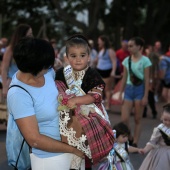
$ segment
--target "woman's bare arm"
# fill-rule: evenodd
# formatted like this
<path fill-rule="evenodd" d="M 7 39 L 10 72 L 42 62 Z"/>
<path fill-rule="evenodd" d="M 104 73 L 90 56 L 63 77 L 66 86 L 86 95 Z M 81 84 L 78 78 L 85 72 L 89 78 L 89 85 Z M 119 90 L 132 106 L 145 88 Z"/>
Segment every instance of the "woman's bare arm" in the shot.
<path fill-rule="evenodd" d="M 21 132 L 25 139 L 32 148 L 35 148 L 49 152 L 56 152 L 71 153 L 75 154 L 80 157 L 83 157 L 83 153 L 75 148 L 66 144 L 56 140 L 44 135 L 39 133 L 39 130 L 37 121 L 35 115 L 24 118 L 18 119 L 17 118 L 16 122 Z"/>
<path fill-rule="evenodd" d="M 7 78 L 8 71 L 12 57 L 12 51 L 10 47 L 11 46 L 7 47 L 6 51 L 3 57 L 2 65 L 1 70 L 2 81 L 3 87 L 3 93 L 4 97 L 6 97 L 8 89 L 9 84 L 8 81 L 8 76 Z"/>
<path fill-rule="evenodd" d="M 109 56 L 111 60 L 112 64 L 112 69 L 111 76 L 115 76 L 116 69 L 117 65 L 117 62 L 116 55 L 113 49 L 109 49 Z"/>

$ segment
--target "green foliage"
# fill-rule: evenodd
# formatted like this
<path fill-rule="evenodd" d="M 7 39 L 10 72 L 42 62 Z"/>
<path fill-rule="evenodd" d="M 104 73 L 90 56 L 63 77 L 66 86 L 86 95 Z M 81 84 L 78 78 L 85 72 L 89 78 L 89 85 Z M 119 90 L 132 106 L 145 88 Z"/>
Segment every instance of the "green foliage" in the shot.
<path fill-rule="evenodd" d="M 27 23 L 32 26 L 35 37 L 51 38 L 55 37 L 59 40 L 62 40 L 73 34 L 78 32 L 83 33 L 89 38 L 97 39 L 100 34 L 108 34 L 114 45 L 117 49 L 119 43 L 121 39 L 128 39 L 134 36 L 141 36 L 145 39 L 148 44 L 153 43 L 156 39 L 160 39 L 164 43 L 166 44 L 170 43 L 170 40 L 164 37 L 169 37 L 169 31 L 168 29 L 170 26 L 169 18 L 170 14 L 170 4 L 169 0 L 122 0 L 113 0 L 111 4 L 108 4 L 106 0 L 40 0 L 30 0 L 26 1 L 20 0 L 0 0 L 0 14 L 2 19 L 0 22 L 2 29 L 2 33 L 0 33 L 0 36 L 5 36 L 10 38 L 14 30 L 18 24 L 23 23 Z M 99 26 L 99 21 L 104 27 L 104 31 Z M 77 19 L 81 15 L 83 19 Z"/>

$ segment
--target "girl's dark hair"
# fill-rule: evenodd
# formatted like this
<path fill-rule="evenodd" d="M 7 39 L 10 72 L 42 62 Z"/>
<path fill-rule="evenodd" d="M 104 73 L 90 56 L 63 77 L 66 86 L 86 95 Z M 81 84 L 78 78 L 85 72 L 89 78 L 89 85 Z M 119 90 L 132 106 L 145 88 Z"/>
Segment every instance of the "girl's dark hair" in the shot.
<path fill-rule="evenodd" d="M 136 45 L 143 47 L 144 47 L 145 42 L 144 39 L 143 39 L 140 37 L 134 37 L 129 40 L 130 41 L 134 41 Z"/>
<path fill-rule="evenodd" d="M 41 71 L 44 69 L 48 69 L 53 67 L 55 59 L 55 55 L 54 50 L 51 44 L 45 40 L 41 39 L 31 38 L 32 37 L 27 37 L 22 39 L 21 39 L 17 45 L 15 46 L 13 55 L 19 70 L 25 73 L 30 73 L 35 76 Z"/>
<path fill-rule="evenodd" d="M 66 41 L 66 55 L 68 55 L 68 51 L 70 47 L 77 46 L 83 46 L 87 48 L 87 51 L 89 55 L 90 53 L 90 45 L 87 38 L 81 34 L 76 34 L 72 36 Z"/>
<path fill-rule="evenodd" d="M 16 29 L 13 34 L 10 42 L 11 49 L 13 50 L 15 46 L 19 41 L 21 38 L 25 37 L 28 31 L 31 27 L 30 25 L 26 24 L 20 24 Z"/>
<path fill-rule="evenodd" d="M 130 132 L 128 126 L 122 122 L 119 123 L 113 126 L 113 130 L 116 130 L 116 138 L 117 138 L 121 135 L 125 135 L 129 136 Z"/>
<path fill-rule="evenodd" d="M 166 111 L 164 112 L 170 113 L 170 103 L 168 103 L 164 105 L 163 108 L 163 112 Z"/>

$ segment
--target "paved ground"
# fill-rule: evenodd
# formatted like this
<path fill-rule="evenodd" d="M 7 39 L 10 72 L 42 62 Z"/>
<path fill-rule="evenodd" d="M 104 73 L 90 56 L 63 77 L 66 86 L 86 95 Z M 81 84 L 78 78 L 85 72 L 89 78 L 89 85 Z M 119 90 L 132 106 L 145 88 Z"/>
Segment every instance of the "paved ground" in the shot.
<path fill-rule="evenodd" d="M 163 103 L 157 103 L 158 118 L 153 120 L 149 108 L 148 110 L 148 114 L 147 118 L 143 118 L 142 123 L 142 131 L 139 143 L 139 147 L 144 147 L 146 143 L 149 139 L 152 132 L 153 128 L 154 127 L 160 123 L 160 115 L 162 108 Z M 11 170 L 14 168 L 9 167 L 7 164 L 6 154 L 5 145 L 6 130 L 5 125 L 0 124 L 0 170 Z M 112 106 L 111 113 L 109 113 L 109 115 L 111 122 L 112 125 L 120 121 L 120 106 Z M 143 155 L 135 154 L 130 154 L 130 158 L 132 163 L 134 166 L 135 170 L 139 170 L 138 169 L 144 158 L 144 156 Z M 133 117 L 134 116 L 131 116 L 131 126 L 132 130 L 134 126 Z"/>

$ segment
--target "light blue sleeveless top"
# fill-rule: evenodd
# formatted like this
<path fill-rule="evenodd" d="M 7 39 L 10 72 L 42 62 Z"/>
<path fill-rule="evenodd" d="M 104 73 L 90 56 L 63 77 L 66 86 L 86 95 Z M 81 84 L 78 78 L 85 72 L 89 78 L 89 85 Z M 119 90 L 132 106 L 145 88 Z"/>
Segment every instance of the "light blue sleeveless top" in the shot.
<path fill-rule="evenodd" d="M 112 64 L 111 60 L 109 56 L 109 50 L 106 50 L 104 56 L 103 53 L 104 51 L 99 52 L 98 59 L 97 69 L 103 70 L 107 70 L 112 69 Z"/>

